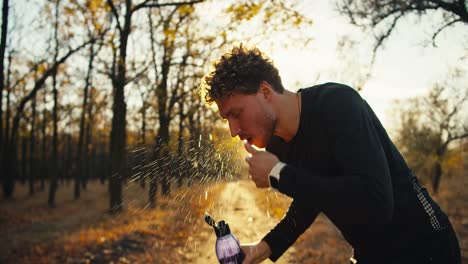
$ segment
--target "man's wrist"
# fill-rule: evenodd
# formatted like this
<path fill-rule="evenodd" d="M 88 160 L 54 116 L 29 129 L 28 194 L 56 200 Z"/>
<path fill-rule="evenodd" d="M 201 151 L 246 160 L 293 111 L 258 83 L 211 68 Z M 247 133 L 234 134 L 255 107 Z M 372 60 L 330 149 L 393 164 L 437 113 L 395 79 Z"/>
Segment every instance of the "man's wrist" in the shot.
<path fill-rule="evenodd" d="M 257 245 L 256 247 L 259 254 L 257 254 L 257 258 L 256 259 L 258 262 L 259 263 L 265 260 L 270 256 L 272 252 L 269 246 L 265 241 L 261 240 L 260 240 Z"/>

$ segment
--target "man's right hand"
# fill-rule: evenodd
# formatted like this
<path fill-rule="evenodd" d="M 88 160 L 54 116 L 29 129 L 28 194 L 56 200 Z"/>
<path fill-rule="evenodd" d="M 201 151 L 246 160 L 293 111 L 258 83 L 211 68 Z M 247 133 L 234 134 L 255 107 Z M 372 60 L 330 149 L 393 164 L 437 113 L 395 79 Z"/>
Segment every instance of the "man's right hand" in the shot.
<path fill-rule="evenodd" d="M 260 241 L 255 243 L 249 244 L 241 245 L 241 248 L 245 255 L 244 259 L 243 264 L 254 264 L 261 263 L 261 262 L 269 257 L 271 253 L 271 249 L 267 243 L 263 241 Z"/>
<path fill-rule="evenodd" d="M 244 145 L 245 149 L 252 155 L 246 158 L 246 160 L 249 166 L 249 173 L 257 188 L 265 188 L 270 187 L 269 174 L 273 168 L 279 161 L 279 160 L 274 154 L 267 151 L 257 150 L 247 142 Z"/>

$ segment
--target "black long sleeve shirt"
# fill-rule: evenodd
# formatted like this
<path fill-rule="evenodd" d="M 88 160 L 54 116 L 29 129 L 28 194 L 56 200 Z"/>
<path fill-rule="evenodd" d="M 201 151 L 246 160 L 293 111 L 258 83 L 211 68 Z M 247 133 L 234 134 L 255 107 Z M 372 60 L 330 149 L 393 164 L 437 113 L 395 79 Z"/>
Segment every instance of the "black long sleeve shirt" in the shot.
<path fill-rule="evenodd" d="M 369 106 L 353 88 L 333 82 L 302 89 L 302 109 L 299 128 L 294 138 L 288 143 L 277 137 L 273 138 L 266 149 L 287 164 L 280 173 L 279 191 L 293 198 L 290 208 L 281 222 L 262 239 L 272 248 L 271 260 L 276 261 L 313 222 L 319 213 L 323 212 L 339 229 L 347 241 L 353 246 L 355 251 L 369 259 L 390 256 L 438 230 L 445 228 L 447 220 L 446 216 L 429 196 L 425 189 L 420 187 L 419 183 L 390 139 L 377 117 Z"/>

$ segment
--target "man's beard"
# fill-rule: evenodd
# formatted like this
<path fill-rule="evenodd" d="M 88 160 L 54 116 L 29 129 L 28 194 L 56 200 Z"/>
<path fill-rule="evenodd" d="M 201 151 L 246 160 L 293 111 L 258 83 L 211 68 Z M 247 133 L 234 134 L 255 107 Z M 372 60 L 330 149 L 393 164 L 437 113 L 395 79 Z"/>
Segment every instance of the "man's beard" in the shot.
<path fill-rule="evenodd" d="M 276 126 L 277 121 L 274 115 L 266 111 L 263 118 L 262 118 L 261 122 L 262 132 L 261 130 L 263 137 L 264 135 L 264 146 L 261 147 L 266 147 L 270 141 L 273 137 Z"/>

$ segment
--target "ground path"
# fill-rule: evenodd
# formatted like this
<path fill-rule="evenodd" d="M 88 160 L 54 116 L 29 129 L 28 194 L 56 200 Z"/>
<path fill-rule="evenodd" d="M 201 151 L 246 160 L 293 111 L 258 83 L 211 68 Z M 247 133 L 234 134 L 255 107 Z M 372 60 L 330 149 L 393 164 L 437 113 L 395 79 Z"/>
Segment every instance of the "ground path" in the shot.
<path fill-rule="evenodd" d="M 217 264 L 215 253 L 215 236 L 213 231 L 203 220 L 203 215 L 206 209 L 217 221 L 224 219 L 229 223 L 232 231 L 243 243 L 258 241 L 279 221 L 292 199 L 271 190 L 257 189 L 250 180 L 241 180 L 235 182 L 211 184 L 191 184 L 187 187 L 173 189 L 170 196 L 158 196 L 156 209 L 147 208 L 147 190 L 135 184 L 125 186 L 125 210 L 117 215 L 109 215 L 108 210 L 108 186 L 95 181 L 89 182 L 87 190 L 78 201 L 73 198 L 73 184 L 61 185 L 57 193 L 57 204 L 54 209 L 47 206 L 47 192 L 37 192 L 32 198 L 29 194 L 28 185 L 18 185 L 14 200 L 0 199 L 0 263 L 122 263 L 153 263 L 162 264 L 185 263 Z M 298 240 L 294 245 L 277 263 L 347 263 L 352 250 L 342 237 L 340 233 L 325 216 L 319 215 L 316 221 Z M 449 216 L 457 232 L 462 250 L 463 263 L 468 263 L 468 229 L 467 192 L 463 188 L 466 177 L 443 181 L 441 192 L 434 197 Z"/>
<path fill-rule="evenodd" d="M 243 243 L 247 243 L 256 241 L 262 238 L 269 230 L 275 226 L 278 220 L 268 216 L 266 212 L 260 210 L 256 204 L 255 197 L 251 192 L 252 188 L 247 184 L 254 185 L 251 182 L 247 183 L 242 181 L 227 183 L 218 200 L 213 207 L 214 211 L 209 213 L 218 221 L 223 219 L 228 223 L 233 234 Z M 202 227 L 202 237 L 207 237 L 207 239 L 198 241 L 192 257 L 191 258 L 195 264 L 217 263 L 215 252 L 215 246 L 216 238 L 213 231 L 207 225 Z M 288 263 L 289 255 L 295 249 L 291 248 L 275 263 Z M 262 263 L 273 263 L 269 259 Z"/>

